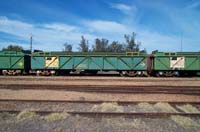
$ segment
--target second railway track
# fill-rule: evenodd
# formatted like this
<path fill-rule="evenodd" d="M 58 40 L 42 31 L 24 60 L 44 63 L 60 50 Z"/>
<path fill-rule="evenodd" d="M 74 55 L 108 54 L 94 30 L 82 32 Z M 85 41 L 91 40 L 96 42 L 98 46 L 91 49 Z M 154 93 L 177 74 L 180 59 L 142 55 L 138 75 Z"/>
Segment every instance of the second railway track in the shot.
<path fill-rule="evenodd" d="M 4 85 L 0 84 L 0 89 L 22 90 L 60 90 L 69 91 L 86 92 L 90 92 L 109 93 L 158 93 L 177 94 L 191 94 L 200 95 L 200 86 L 152 86 L 140 86 L 142 85 L 137 86 L 133 85 L 133 86 L 124 85 L 126 86 L 118 85 L 102 85 L 98 86 L 94 85 L 26 85 L 17 84 L 15 85 Z"/>
<path fill-rule="evenodd" d="M 157 118 L 163 117 L 176 116 L 183 116 L 196 117 L 200 117 L 200 113 L 178 113 L 162 112 L 158 113 L 150 112 L 152 113 L 148 112 L 149 113 L 143 112 L 88 112 L 72 111 L 65 111 L 64 113 L 67 113 L 71 115 L 89 116 L 102 117 L 102 116 L 105 117 L 114 117 L 119 116 L 134 117 L 132 116 L 136 117 L 140 117 Z M 62 113 L 64 112 L 62 111 L 31 111 L 29 112 L 33 112 L 43 115 L 43 114 L 58 113 Z M 0 111 L 0 112 L 13 113 L 19 113 L 22 111 L 14 111 L 10 110 L 12 111 Z"/>
<path fill-rule="evenodd" d="M 120 116 L 133 117 L 131 116 L 148 117 L 152 117 L 150 118 L 159 117 L 166 117 L 174 115 L 185 116 L 196 117 L 200 117 L 200 112 L 186 112 L 179 110 L 177 110 L 176 106 L 186 105 L 190 104 L 193 107 L 200 109 L 200 103 L 196 102 L 187 102 L 189 103 L 183 102 L 165 102 L 175 109 L 177 111 L 133 111 L 135 112 L 125 110 L 125 108 L 124 109 L 124 111 L 92 111 L 91 106 L 93 107 L 96 105 L 101 105 L 101 103 L 106 103 L 104 102 L 81 101 L 63 101 L 37 100 L 0 100 L 1 107 L 0 108 L 0 112 L 19 113 L 25 109 L 29 109 L 29 111 L 35 112 L 39 114 L 61 113 L 63 112 L 66 113 L 73 115 L 90 116 L 103 116 L 103 117 L 107 116 L 111 117 Z M 130 105 L 133 105 L 133 107 L 137 107 L 137 105 L 142 102 L 128 102 L 124 101 L 126 102 L 115 102 L 119 104 L 119 107 L 125 107 L 130 107 Z M 78 110 L 77 108 L 73 109 L 68 108 L 72 104 L 78 105 L 81 107 L 85 106 L 85 108 L 89 107 L 88 109 L 84 109 L 84 108 Z M 154 104 L 155 106 L 156 102 L 147 102 L 153 105 Z M 112 103 L 114 102 L 105 102 L 107 103 Z M 67 104 L 69 103 L 69 106 Z"/>

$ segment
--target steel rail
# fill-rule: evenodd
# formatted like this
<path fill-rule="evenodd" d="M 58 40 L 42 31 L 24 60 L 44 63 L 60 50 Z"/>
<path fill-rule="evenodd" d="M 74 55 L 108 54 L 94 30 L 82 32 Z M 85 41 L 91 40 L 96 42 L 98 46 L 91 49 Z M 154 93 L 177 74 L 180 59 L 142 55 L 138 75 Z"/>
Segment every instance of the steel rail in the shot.
<path fill-rule="evenodd" d="M 27 102 L 27 103 L 31 102 L 35 102 L 42 103 L 40 102 L 51 103 L 83 103 L 87 104 L 85 103 L 95 104 L 110 103 L 126 104 L 133 104 L 144 103 L 144 102 L 152 104 L 158 103 L 158 101 L 117 101 L 119 100 L 115 101 L 111 101 L 91 100 L 38 100 L 34 99 L 36 100 L 30 99 L 32 100 L 20 99 L 0 99 L 0 102 L 21 102 L 19 103 Z M 172 105 L 178 104 L 182 105 L 183 104 L 187 104 L 200 105 L 200 102 L 196 102 L 192 101 L 194 102 L 176 101 L 160 101 L 163 103 L 173 104 Z"/>
<path fill-rule="evenodd" d="M 113 90 L 113 88 L 117 89 L 121 88 L 126 89 L 162 89 L 166 90 L 177 89 L 188 90 L 186 89 L 196 90 L 194 89 L 199 90 L 200 90 L 200 86 L 174 86 L 166 85 L 168 86 L 164 85 L 66 85 L 68 84 L 64 85 L 54 85 L 38 84 L 0 84 L 0 88 L 16 88 L 16 89 L 21 87 L 28 88 L 26 89 L 30 88 L 32 89 L 37 87 L 46 88 L 52 88 L 61 89 L 74 88 L 72 89 L 78 88 L 76 89 L 81 88 L 86 88 L 84 89 L 91 88 L 97 88 L 95 89 L 102 88 L 107 89 L 112 88 Z"/>
<path fill-rule="evenodd" d="M 107 86 L 95 86 L 91 85 L 87 86 L 75 85 L 67 85 L 69 86 L 62 85 L 64 86 L 58 85 L 60 86 L 52 85 L 0 85 L 0 89 L 22 90 L 26 89 L 30 90 L 61 90 L 68 91 L 85 92 L 89 92 L 108 93 L 149 93 L 157 93 L 176 94 L 191 94 L 200 95 L 200 90 L 199 86 L 117 86 L 113 85 Z"/>
<path fill-rule="evenodd" d="M 72 111 L 44 111 L 30 110 L 30 112 L 34 112 L 38 114 L 42 114 L 59 113 L 67 113 L 71 115 L 75 115 L 88 116 L 126 116 L 130 117 L 134 116 L 151 117 L 161 117 L 178 116 L 176 115 L 181 116 L 185 116 L 200 117 L 200 113 L 181 113 L 175 112 L 177 113 L 169 112 L 88 112 Z M 19 113 L 22 111 L 14 110 L 0 110 L 1 114 L 2 112 L 15 113 Z"/>

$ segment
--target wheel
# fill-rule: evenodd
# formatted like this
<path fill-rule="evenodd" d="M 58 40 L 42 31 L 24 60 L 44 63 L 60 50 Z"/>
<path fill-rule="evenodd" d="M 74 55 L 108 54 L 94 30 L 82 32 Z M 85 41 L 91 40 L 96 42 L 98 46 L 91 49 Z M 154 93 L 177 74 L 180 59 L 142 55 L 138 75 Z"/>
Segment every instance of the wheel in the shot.
<path fill-rule="evenodd" d="M 10 75 L 14 75 L 15 73 L 15 71 L 13 70 L 8 70 L 7 74 Z"/>
<path fill-rule="evenodd" d="M 156 72 L 155 75 L 157 77 L 163 77 L 163 72 Z"/>
<path fill-rule="evenodd" d="M 52 70 L 50 72 L 51 76 L 55 76 L 56 75 L 56 71 Z"/>
<path fill-rule="evenodd" d="M 6 70 L 2 70 L 2 74 L 5 76 L 8 75 L 8 71 Z"/>
<path fill-rule="evenodd" d="M 37 76 L 40 76 L 41 75 L 41 71 L 37 70 L 36 73 Z"/>
<path fill-rule="evenodd" d="M 178 71 L 174 71 L 174 77 L 180 77 L 180 73 Z"/>
<path fill-rule="evenodd" d="M 127 76 L 127 71 L 120 71 L 120 76 L 123 77 Z"/>
<path fill-rule="evenodd" d="M 137 74 L 137 72 L 135 71 L 129 71 L 128 70 L 127 75 L 131 77 L 135 77 Z"/>
<path fill-rule="evenodd" d="M 166 71 L 165 73 L 164 71 L 164 76 L 167 77 L 172 77 L 174 74 L 174 72 L 170 71 Z"/>

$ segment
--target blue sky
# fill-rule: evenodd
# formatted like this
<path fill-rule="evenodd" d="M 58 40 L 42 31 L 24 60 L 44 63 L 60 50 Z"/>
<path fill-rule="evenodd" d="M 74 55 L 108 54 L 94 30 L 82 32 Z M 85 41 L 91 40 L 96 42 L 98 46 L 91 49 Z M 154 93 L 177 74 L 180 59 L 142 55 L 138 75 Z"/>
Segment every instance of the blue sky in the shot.
<path fill-rule="evenodd" d="M 29 40 L 31 33 L 33 36 L 33 49 L 40 49 L 48 51 L 58 51 L 63 49 L 63 44 L 67 42 L 74 45 L 72 49 L 76 51 L 82 35 L 89 40 L 90 48 L 94 41 L 95 38 L 105 38 L 111 40 L 109 41 L 117 40 L 122 43 L 125 42 L 124 38 L 124 34 L 131 34 L 131 32 L 137 32 L 136 40 L 142 43 L 141 47 L 142 49 L 146 48 L 149 53 L 154 50 L 167 51 L 181 51 L 181 39 L 182 43 L 183 51 L 200 51 L 200 0 L 1 0 L 0 5 L 0 48 L 6 47 L 10 44 L 17 44 L 22 46 L 27 50 L 29 47 Z"/>

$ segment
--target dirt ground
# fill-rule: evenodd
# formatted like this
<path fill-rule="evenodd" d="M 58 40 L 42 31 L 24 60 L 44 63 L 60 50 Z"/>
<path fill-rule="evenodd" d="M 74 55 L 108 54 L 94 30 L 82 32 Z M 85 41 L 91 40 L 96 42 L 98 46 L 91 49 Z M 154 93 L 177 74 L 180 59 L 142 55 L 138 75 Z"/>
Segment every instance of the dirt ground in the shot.
<path fill-rule="evenodd" d="M 200 78 L 133 78 L 127 77 L 129 78 L 121 77 L 90 77 L 86 76 L 76 77 L 48 77 L 26 76 L 18 76 L 12 77 L 10 76 L 4 77 L 0 76 L 0 85 L 4 86 L 11 85 L 38 85 L 36 86 L 43 85 L 53 85 L 60 86 L 58 85 L 65 86 L 71 86 L 75 85 L 88 86 L 92 85 L 95 86 L 108 85 L 117 86 L 121 85 L 126 86 L 131 86 L 140 85 L 145 86 L 154 85 L 161 86 L 159 85 L 166 86 L 199 86 L 200 89 Z M 19 90 L 9 89 L 3 88 L 5 89 L 0 89 L 0 99 L 22 99 L 29 100 L 33 99 L 44 100 L 85 100 L 116 101 L 160 101 L 158 102 L 166 101 L 170 102 L 173 101 L 177 101 L 200 102 L 200 96 L 196 95 L 170 94 L 122 94 L 114 93 L 116 94 L 102 93 L 78 92 L 70 91 L 48 90 L 25 89 Z"/>
<path fill-rule="evenodd" d="M 102 93 L 98 93 L 78 92 L 61 91 L 53 90 L 11 90 L 1 89 L 0 92 L 0 99 L 14 99 L 33 100 L 78 100 L 85 101 L 83 100 L 96 101 L 115 101 L 113 102 L 122 101 L 156 101 L 160 102 L 164 101 L 171 102 L 175 101 L 178 102 L 200 102 L 200 96 L 198 95 L 186 95 L 178 94 L 180 95 L 174 94 L 116 94 Z"/>
<path fill-rule="evenodd" d="M 129 117 L 96 117 L 78 116 L 80 115 L 73 116 L 63 113 L 60 114 L 56 113 L 48 115 L 42 116 L 32 113 L 24 113 L 26 112 L 16 115 L 4 113 L 0 115 L 0 131 L 3 132 L 60 132 L 134 132 L 190 132 L 200 132 L 200 118 L 194 118 L 179 116 L 174 116 L 163 118 L 151 118 Z"/>
<path fill-rule="evenodd" d="M 51 132 L 117 132 L 189 132 L 200 132 L 200 117 L 195 117 L 173 116 L 162 118 L 152 118 L 132 116 L 130 117 L 107 117 L 97 116 L 93 117 L 76 115 L 70 115 L 66 113 L 54 113 L 47 115 L 40 115 L 25 110 L 18 114 L 4 113 L 0 113 L 0 132 Z M 84 101 L 110 101 L 114 102 L 121 101 L 131 101 L 135 102 L 138 101 L 145 103 L 139 104 L 135 107 L 128 106 L 124 108 L 120 106 L 114 107 L 111 108 L 120 112 L 127 111 L 143 111 L 148 110 L 148 112 L 162 110 L 163 106 L 161 102 L 200 102 L 200 95 L 170 94 L 152 94 L 148 93 L 144 94 L 135 94 L 116 93 L 114 94 L 104 93 L 81 92 L 58 90 L 50 90 L 16 89 L 8 89 L 4 88 L 0 89 L 0 99 L 12 99 L 35 100 L 66 100 L 77 101 L 75 100 Z M 93 85 L 99 86 L 104 85 L 114 85 L 135 86 L 133 85 L 147 86 L 151 85 L 156 86 L 200 86 L 200 78 L 137 78 L 103 77 L 47 77 L 4 77 L 0 76 L 0 86 L 13 85 L 21 85 L 19 84 L 28 85 L 63 85 L 67 87 L 69 85 L 82 85 L 86 86 Z M 86 110 L 101 110 L 99 106 L 91 106 L 87 109 L 83 109 L 84 106 L 75 106 L 73 107 L 68 104 L 59 104 L 63 106 L 55 104 L 52 105 L 53 109 L 61 107 L 64 112 L 66 109 L 71 110 L 77 109 Z M 196 106 L 196 108 L 186 105 L 187 106 L 177 106 L 178 109 L 187 113 L 188 111 L 199 112 L 200 108 Z M 167 105 L 164 107 L 168 110 L 173 111 L 175 110 Z M 159 102 L 154 105 L 147 104 L 146 102 Z M 26 105 L 23 109 L 31 108 Z M 48 109 L 48 107 L 44 107 L 41 109 Z M 5 107 L 1 104 L 0 102 L 0 107 Z M 110 105 L 106 106 L 106 108 L 110 108 Z M 39 108 L 41 105 L 37 105 Z"/>

